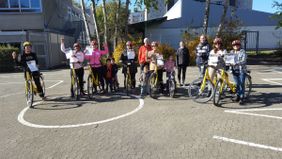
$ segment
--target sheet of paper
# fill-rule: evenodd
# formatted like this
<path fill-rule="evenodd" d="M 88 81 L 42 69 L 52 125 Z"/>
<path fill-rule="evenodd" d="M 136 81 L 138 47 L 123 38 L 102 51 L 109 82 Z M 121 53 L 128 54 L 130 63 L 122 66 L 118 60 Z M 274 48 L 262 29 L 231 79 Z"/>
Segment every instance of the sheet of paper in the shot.
<path fill-rule="evenodd" d="M 225 55 L 225 63 L 228 64 L 235 64 L 235 55 L 233 54 L 231 55 Z"/>
<path fill-rule="evenodd" d="M 28 61 L 26 62 L 28 66 L 28 67 L 32 73 L 33 72 L 38 71 L 38 68 L 36 64 L 35 60 L 31 60 L 33 61 Z"/>
<path fill-rule="evenodd" d="M 90 46 L 86 46 L 85 53 L 85 55 L 92 55 L 93 49 L 94 48 Z"/>

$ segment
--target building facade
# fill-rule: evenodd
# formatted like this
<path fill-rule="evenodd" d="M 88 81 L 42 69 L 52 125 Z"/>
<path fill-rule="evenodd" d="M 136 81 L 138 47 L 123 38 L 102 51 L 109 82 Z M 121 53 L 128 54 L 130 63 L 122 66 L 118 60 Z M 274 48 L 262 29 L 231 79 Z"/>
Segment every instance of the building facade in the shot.
<path fill-rule="evenodd" d="M 22 0 L 0 0 L 0 44 L 12 44 L 21 48 L 23 41 L 31 41 L 33 45 L 33 51 L 37 53 L 41 69 L 42 68 L 52 68 L 61 65 L 66 62 L 65 56 L 60 50 L 60 41 L 61 37 L 65 37 L 66 45 L 69 46 L 79 39 L 83 41 L 84 31 L 84 25 L 82 20 L 81 11 L 77 8 L 74 7 L 71 0 Z"/>

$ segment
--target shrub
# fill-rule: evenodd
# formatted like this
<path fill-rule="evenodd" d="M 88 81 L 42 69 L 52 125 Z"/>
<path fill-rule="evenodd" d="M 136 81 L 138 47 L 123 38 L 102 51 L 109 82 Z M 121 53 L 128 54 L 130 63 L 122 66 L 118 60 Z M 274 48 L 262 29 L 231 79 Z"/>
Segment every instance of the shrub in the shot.
<path fill-rule="evenodd" d="M 174 48 L 167 44 L 159 44 L 158 48 L 158 52 L 161 52 L 163 54 L 164 60 L 167 60 L 171 54 L 172 56 L 173 54 L 174 60 L 176 55 L 175 53 L 176 51 Z"/>
<path fill-rule="evenodd" d="M 14 51 L 18 52 L 19 50 L 19 49 L 14 47 L 0 46 L 0 72 L 6 72 L 13 71 L 14 69 L 14 62 L 12 58 L 11 53 Z"/>

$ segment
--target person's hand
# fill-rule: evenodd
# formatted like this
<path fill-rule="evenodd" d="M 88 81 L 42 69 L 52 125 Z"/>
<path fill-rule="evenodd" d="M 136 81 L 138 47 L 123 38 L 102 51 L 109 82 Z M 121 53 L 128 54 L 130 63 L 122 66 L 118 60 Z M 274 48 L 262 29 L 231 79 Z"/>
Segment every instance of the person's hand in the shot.
<path fill-rule="evenodd" d="M 62 36 L 61 41 L 61 43 L 64 43 L 64 38 Z"/>
<path fill-rule="evenodd" d="M 72 55 L 72 57 L 76 57 L 76 55 Z"/>
<path fill-rule="evenodd" d="M 13 53 L 12 51 L 12 58 L 15 59 L 16 59 L 17 54 L 16 54 L 15 50 Z"/>
<path fill-rule="evenodd" d="M 108 45 L 106 41 L 103 45 L 104 48 L 108 48 Z"/>

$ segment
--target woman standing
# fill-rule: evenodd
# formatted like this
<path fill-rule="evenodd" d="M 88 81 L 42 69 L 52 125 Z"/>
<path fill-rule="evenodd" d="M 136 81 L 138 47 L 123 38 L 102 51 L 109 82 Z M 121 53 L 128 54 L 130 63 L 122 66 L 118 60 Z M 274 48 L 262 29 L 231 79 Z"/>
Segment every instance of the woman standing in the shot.
<path fill-rule="evenodd" d="M 108 54 L 108 48 L 107 44 L 104 44 L 104 46 L 105 50 L 99 50 L 98 48 L 98 44 L 96 40 L 92 40 L 91 43 L 91 47 L 92 47 L 88 55 L 87 53 L 85 56 L 86 61 L 87 60 L 89 60 L 89 64 L 91 65 L 91 68 L 95 77 L 98 76 L 98 78 L 100 82 L 102 88 L 101 93 L 104 93 L 104 80 L 103 76 L 104 72 L 103 71 L 103 67 L 101 63 L 101 60 L 102 56 Z"/>
<path fill-rule="evenodd" d="M 186 73 L 186 69 L 189 64 L 189 52 L 188 48 L 186 48 L 183 41 L 180 41 L 179 46 L 181 47 L 177 50 L 176 55 L 176 65 L 178 69 L 178 81 L 181 86 L 184 85 L 185 85 L 185 79 Z M 181 79 L 181 75 L 182 73 L 182 77 Z M 181 80 L 182 78 L 182 82 L 181 84 Z"/>
<path fill-rule="evenodd" d="M 232 68 L 232 72 L 234 80 L 236 84 L 236 90 L 237 96 L 236 101 L 240 101 L 240 105 L 244 103 L 245 85 L 245 80 L 247 68 L 246 64 L 247 56 L 245 50 L 241 49 L 241 42 L 238 40 L 234 40 L 232 43 L 233 49 L 230 53 L 235 55 L 234 58 L 235 56 L 234 62 L 235 60 L 235 64 Z"/>
<path fill-rule="evenodd" d="M 131 41 L 128 41 L 126 44 L 126 49 L 122 54 L 120 60 L 123 65 L 122 73 L 124 74 L 124 87 L 126 84 L 126 80 L 127 68 L 129 68 L 129 70 L 131 78 L 132 84 L 131 88 L 134 89 L 136 85 L 135 74 L 136 76 L 137 71 L 137 67 L 136 63 L 137 61 L 137 57 L 135 52 L 133 48 L 133 45 Z"/>
<path fill-rule="evenodd" d="M 71 69 L 75 69 L 76 76 L 78 77 L 79 81 L 80 88 L 80 92 L 82 95 L 86 95 L 85 94 L 83 90 L 84 86 L 83 78 L 84 74 L 84 69 L 82 64 L 84 60 L 84 55 L 82 51 L 81 52 L 81 47 L 79 43 L 74 43 L 73 48 L 73 50 L 69 50 L 65 49 L 64 39 L 62 37 L 61 42 L 61 51 L 66 54 L 67 59 L 71 60 L 70 61 L 70 67 Z M 74 93 L 72 87 L 71 90 L 71 97 L 74 97 Z M 71 73 L 72 75 L 72 70 Z"/>
<path fill-rule="evenodd" d="M 218 67 L 218 63 L 221 57 L 222 58 L 227 52 L 222 47 L 222 39 L 220 38 L 215 38 L 213 42 L 213 51 L 212 49 L 209 55 L 208 64 L 210 66 Z M 211 79 L 212 81 L 213 79 L 216 71 L 215 68 L 209 67 L 209 75 Z"/>

